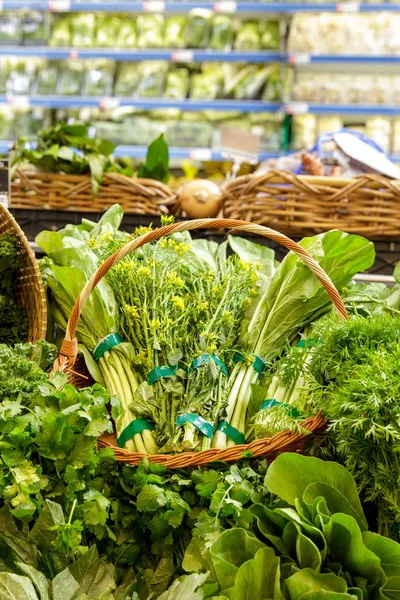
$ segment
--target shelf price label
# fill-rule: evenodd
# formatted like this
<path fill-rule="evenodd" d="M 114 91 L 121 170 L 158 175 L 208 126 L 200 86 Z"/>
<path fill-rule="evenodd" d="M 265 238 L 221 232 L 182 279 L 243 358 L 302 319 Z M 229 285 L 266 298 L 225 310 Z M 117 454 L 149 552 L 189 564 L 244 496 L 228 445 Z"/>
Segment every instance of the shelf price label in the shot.
<path fill-rule="evenodd" d="M 69 56 L 70 59 L 78 59 L 79 57 L 79 51 L 74 49 L 75 50 L 71 50 Z"/>
<path fill-rule="evenodd" d="M 293 54 L 289 54 L 288 59 L 289 64 L 298 65 L 303 65 L 310 64 L 311 62 L 311 55 L 308 53 L 297 53 Z"/>
<path fill-rule="evenodd" d="M 120 106 L 120 102 L 119 98 L 111 97 L 106 97 L 101 99 L 99 103 L 99 107 L 104 110 L 113 110 L 119 107 Z"/>
<path fill-rule="evenodd" d="M 69 12 L 71 9 L 71 0 L 49 0 L 48 8 L 50 12 Z"/>
<path fill-rule="evenodd" d="M 189 157 L 191 160 L 198 161 L 211 161 L 212 159 L 212 153 L 211 149 L 205 148 L 198 148 L 196 149 L 191 149 L 189 152 Z"/>
<path fill-rule="evenodd" d="M 163 0 L 144 0 L 143 3 L 143 12 L 150 13 L 163 13 L 165 10 L 165 1 Z"/>
<path fill-rule="evenodd" d="M 237 3 L 233 0 L 221 0 L 216 2 L 215 1 L 213 8 L 215 13 L 232 14 L 236 13 L 237 11 Z"/>
<path fill-rule="evenodd" d="M 336 12 L 343 13 L 358 13 L 360 9 L 360 4 L 357 2 L 344 2 L 336 5 Z"/>
<path fill-rule="evenodd" d="M 12 107 L 22 109 L 26 109 L 30 107 L 29 96 L 9 95 L 7 97 L 7 103 L 12 106 Z"/>
<path fill-rule="evenodd" d="M 287 115 L 292 115 L 307 114 L 309 111 L 309 106 L 307 103 L 301 102 L 294 102 L 287 104 L 285 107 L 285 111 Z"/>
<path fill-rule="evenodd" d="M 191 50 L 180 50 L 173 52 L 171 55 L 171 61 L 174 62 L 179 62 L 186 63 L 193 62 L 194 58 L 194 52 Z"/>

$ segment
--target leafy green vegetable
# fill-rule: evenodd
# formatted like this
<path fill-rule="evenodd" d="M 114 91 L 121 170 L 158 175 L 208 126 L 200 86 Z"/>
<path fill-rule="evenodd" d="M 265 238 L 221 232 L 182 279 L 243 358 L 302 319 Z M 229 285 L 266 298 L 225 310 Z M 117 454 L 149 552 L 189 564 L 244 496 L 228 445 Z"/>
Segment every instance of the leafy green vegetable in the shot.
<path fill-rule="evenodd" d="M 145 163 L 140 165 L 138 173 L 139 177 L 156 179 L 165 183 L 169 180 L 169 158 L 168 147 L 164 139 L 163 133 L 157 139 L 152 142 L 148 148 Z"/>
<path fill-rule="evenodd" d="M 18 270 L 22 267 L 25 261 L 24 255 L 21 251 L 21 246 L 17 236 L 8 233 L 0 235 L 0 343 L 12 344 L 18 342 L 25 342 L 28 336 L 28 318 L 24 309 L 17 300 Z"/>

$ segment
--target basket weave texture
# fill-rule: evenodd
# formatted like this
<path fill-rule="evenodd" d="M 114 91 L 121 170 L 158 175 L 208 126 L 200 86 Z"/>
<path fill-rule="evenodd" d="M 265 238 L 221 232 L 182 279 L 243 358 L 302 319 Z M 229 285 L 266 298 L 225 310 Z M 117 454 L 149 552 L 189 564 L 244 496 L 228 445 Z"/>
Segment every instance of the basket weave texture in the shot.
<path fill-rule="evenodd" d="M 47 209 L 69 211 L 96 212 L 104 212 L 114 204 L 118 202 L 126 213 L 157 216 L 168 213 L 168 206 L 175 202 L 175 196 L 168 186 L 158 181 L 150 179 L 131 178 L 117 173 L 105 173 L 97 196 L 93 197 L 90 175 L 72 175 L 23 170 L 17 170 L 14 176 L 11 187 L 11 207 L 22 209 Z"/>
<path fill-rule="evenodd" d="M 45 339 L 47 326 L 47 303 L 40 271 L 36 261 L 34 253 L 21 229 L 9 211 L 0 203 L 0 235 L 6 233 L 14 234 L 19 238 L 21 245 L 21 251 L 25 256 L 25 264 L 20 270 L 18 276 L 18 296 L 19 300 L 24 307 L 27 313 L 29 322 L 29 333 L 27 341 L 32 342 Z"/>
<path fill-rule="evenodd" d="M 68 373 L 70 383 L 78 387 L 87 384 L 88 380 L 82 368 L 82 363 L 76 360 L 78 355 L 78 344 L 75 334 L 78 322 L 87 300 L 94 288 L 110 269 L 131 252 L 147 243 L 157 240 L 169 234 L 196 229 L 212 229 L 225 228 L 257 235 L 274 240 L 296 253 L 317 277 L 327 292 L 335 307 L 340 318 L 344 319 L 348 318 L 344 304 L 336 288 L 328 276 L 319 265 L 303 248 L 286 236 L 269 228 L 244 221 L 217 219 L 200 219 L 176 223 L 156 229 L 129 242 L 105 261 L 86 284 L 76 301 L 70 315 L 64 340 L 59 355 L 54 364 L 53 370 Z M 244 451 L 251 451 L 252 456 L 273 458 L 282 451 L 302 451 L 309 440 L 309 433 L 317 433 L 323 431 L 326 426 L 326 419 L 320 414 L 306 420 L 303 425 L 308 433 L 302 433 L 286 431 L 278 433 L 270 438 L 255 441 L 250 444 L 240 445 L 223 449 L 214 448 L 198 452 L 186 452 L 174 455 L 168 454 L 148 455 L 149 461 L 162 464 L 171 469 L 204 465 L 217 460 L 228 462 L 236 461 L 242 457 Z M 131 452 L 118 448 L 114 437 L 107 435 L 99 439 L 99 447 L 109 446 L 113 448 L 117 460 L 133 465 L 138 464 L 145 454 Z"/>
<path fill-rule="evenodd" d="M 227 183 L 222 187 L 224 217 L 231 219 L 242 219 L 273 227 L 291 236 L 300 237 L 339 228 L 344 231 L 358 234 L 375 239 L 398 239 L 400 235 L 400 182 L 373 175 L 364 175 L 354 179 L 308 176 L 299 176 L 283 171 L 271 171 L 264 175 L 248 175 L 239 177 Z"/>

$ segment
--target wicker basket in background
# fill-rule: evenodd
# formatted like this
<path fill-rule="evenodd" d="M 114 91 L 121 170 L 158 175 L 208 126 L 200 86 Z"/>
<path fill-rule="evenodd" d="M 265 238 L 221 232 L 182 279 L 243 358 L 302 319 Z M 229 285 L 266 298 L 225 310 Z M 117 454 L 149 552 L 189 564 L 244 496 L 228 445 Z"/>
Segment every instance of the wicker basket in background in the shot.
<path fill-rule="evenodd" d="M 363 235 L 370 239 L 398 239 L 400 235 L 400 182 L 373 175 L 365 175 L 352 179 L 309 176 L 299 176 L 283 171 L 271 171 L 263 175 L 250 175 L 239 177 L 223 185 L 223 216 L 230 219 L 242 219 L 272 227 L 291 236 L 300 237 L 339 228 L 347 232 Z"/>
<path fill-rule="evenodd" d="M 54 365 L 54 370 L 68 373 L 70 383 L 78 387 L 87 384 L 88 379 L 82 378 L 84 374 L 82 363 L 77 362 L 78 346 L 75 335 L 78 322 L 87 300 L 94 288 L 110 269 L 131 252 L 147 243 L 157 240 L 169 234 L 197 229 L 214 229 L 225 228 L 258 235 L 275 241 L 296 253 L 318 278 L 326 290 L 338 313 L 343 319 L 347 319 L 347 313 L 341 297 L 330 279 L 316 261 L 299 245 L 284 235 L 268 228 L 247 222 L 215 218 L 217 219 L 200 219 L 176 223 L 156 229 L 129 242 L 105 261 L 86 284 L 76 301 L 68 321 L 65 338 L 58 357 Z M 253 457 L 273 458 L 279 453 L 287 451 L 302 451 L 309 440 L 309 433 L 321 432 L 326 426 L 326 419 L 320 414 L 306 420 L 302 426 L 308 433 L 285 431 L 279 433 L 270 438 L 254 441 L 249 444 L 238 445 L 224 449 L 213 448 L 198 452 L 186 452 L 174 455 L 163 454 L 149 455 L 149 461 L 162 464 L 169 468 L 181 468 L 204 465 L 216 460 L 228 462 L 236 461 L 243 457 L 243 452 L 250 451 Z M 130 452 L 117 446 L 115 437 L 107 435 L 100 438 L 99 447 L 109 446 L 113 449 L 117 460 L 133 465 L 138 464 L 145 455 Z"/>
<path fill-rule="evenodd" d="M 71 175 L 43 172 L 32 170 L 16 170 L 11 186 L 11 199 L 10 206 L 14 209 L 47 209 L 67 211 L 98 212 L 104 212 L 115 203 L 120 204 L 126 214 L 151 215 L 158 216 L 168 213 L 168 207 L 175 203 L 175 196 L 169 187 L 158 181 L 151 179 L 132 178 L 116 173 L 105 173 L 97 196 L 93 197 L 90 175 Z"/>
<path fill-rule="evenodd" d="M 35 255 L 28 242 L 24 234 L 15 220 L 6 208 L 0 202 L 0 234 L 8 233 L 16 235 L 19 239 L 21 244 L 21 251 L 25 256 L 25 262 L 18 275 L 18 297 L 27 312 L 29 323 L 29 333 L 27 341 L 34 342 L 45 338 L 47 326 L 47 306 L 46 299 L 40 271 L 35 258 Z"/>

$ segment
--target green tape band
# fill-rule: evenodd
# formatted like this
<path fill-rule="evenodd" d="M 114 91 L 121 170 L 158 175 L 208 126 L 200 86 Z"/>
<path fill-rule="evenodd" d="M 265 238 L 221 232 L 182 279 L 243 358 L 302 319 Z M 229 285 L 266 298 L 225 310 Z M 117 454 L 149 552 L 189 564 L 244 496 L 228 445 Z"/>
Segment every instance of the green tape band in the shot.
<path fill-rule="evenodd" d="M 250 355 L 249 358 L 254 358 L 252 364 L 253 367 L 260 377 L 265 369 L 265 363 L 261 357 L 257 355 Z M 234 356 L 234 362 L 246 362 L 247 360 L 247 356 L 239 352 L 236 352 Z"/>
<path fill-rule="evenodd" d="M 192 362 L 189 368 L 188 372 L 190 373 L 199 367 L 208 364 L 210 358 L 219 367 L 226 377 L 229 375 L 228 370 L 226 366 L 218 357 L 213 354 L 202 354 L 195 358 Z"/>
<path fill-rule="evenodd" d="M 123 342 L 123 340 L 118 333 L 111 333 L 103 338 L 95 347 L 93 351 L 93 356 L 97 361 L 109 350 Z"/>
<path fill-rule="evenodd" d="M 245 444 L 245 438 L 244 434 L 229 424 L 226 420 L 222 420 L 218 425 L 217 430 L 222 432 L 233 441 L 237 444 Z"/>
<path fill-rule="evenodd" d="M 207 437 L 211 439 L 213 435 L 214 428 L 212 423 L 208 421 L 199 415 L 195 414 L 187 413 L 177 417 L 175 424 L 179 426 L 188 423 L 192 424 L 194 426 L 202 433 Z"/>
<path fill-rule="evenodd" d="M 151 370 L 148 376 L 147 380 L 149 385 L 153 384 L 160 379 L 163 378 L 171 377 L 175 375 L 176 367 L 168 366 L 158 366 Z"/>
<path fill-rule="evenodd" d="M 322 344 L 322 341 L 317 339 L 311 338 L 310 339 L 304 340 L 300 340 L 297 344 L 296 346 L 299 347 L 304 348 L 308 346 L 311 346 L 315 344 Z"/>
<path fill-rule="evenodd" d="M 140 433 L 145 430 L 150 430 L 150 431 L 154 430 L 154 425 L 144 419 L 135 419 L 124 429 L 120 435 L 117 440 L 117 444 L 120 448 L 124 447 L 125 443 L 129 440 L 133 438 L 136 434 Z"/>
<path fill-rule="evenodd" d="M 297 409 L 289 404 L 285 403 L 282 403 L 274 399 L 266 399 L 261 405 L 260 410 L 264 410 L 275 406 L 279 406 L 284 407 L 287 411 L 288 415 L 293 418 L 297 418 L 301 416 L 301 412 Z"/>

